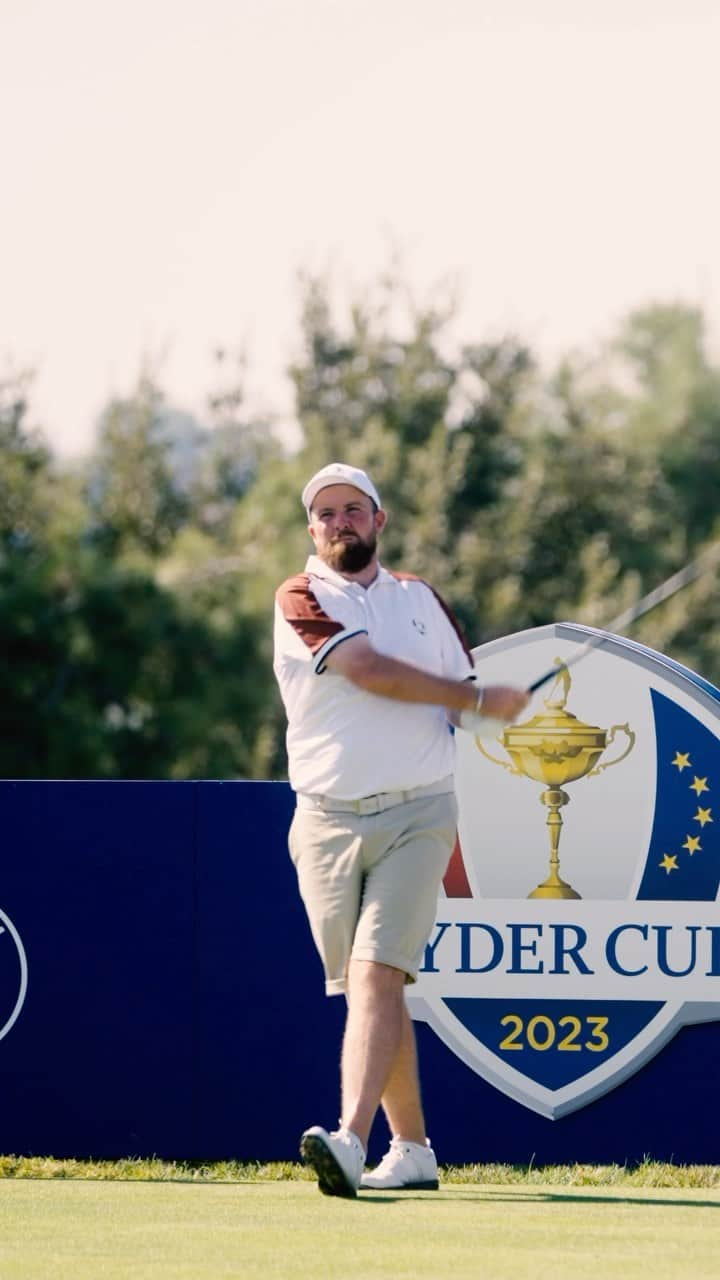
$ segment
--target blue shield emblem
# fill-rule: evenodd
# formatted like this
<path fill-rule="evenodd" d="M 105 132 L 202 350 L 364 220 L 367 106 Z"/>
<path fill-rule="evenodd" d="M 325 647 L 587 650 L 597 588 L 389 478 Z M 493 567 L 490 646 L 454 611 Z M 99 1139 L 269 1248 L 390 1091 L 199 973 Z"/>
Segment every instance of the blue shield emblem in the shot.
<path fill-rule="evenodd" d="M 460 1058 L 503 1092 L 546 1117 L 561 1117 L 607 1092 L 651 1059 L 684 1023 L 720 1019 L 720 922 L 716 908 L 720 879 L 720 692 L 693 672 L 641 645 L 612 635 L 577 666 L 540 691 L 519 722 L 490 742 L 457 733 L 459 833 L 419 980 L 407 996 L 412 1016 L 426 1021 Z M 543 671 L 569 657 L 594 632 L 573 624 L 555 624 L 484 645 L 473 653 L 480 682 L 528 685 Z"/>

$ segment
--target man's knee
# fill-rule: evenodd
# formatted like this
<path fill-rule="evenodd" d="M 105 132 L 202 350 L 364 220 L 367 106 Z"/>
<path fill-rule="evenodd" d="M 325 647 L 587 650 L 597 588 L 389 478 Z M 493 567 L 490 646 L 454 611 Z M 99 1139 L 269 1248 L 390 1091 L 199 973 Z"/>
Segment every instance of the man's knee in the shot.
<path fill-rule="evenodd" d="M 406 977 L 405 971 L 380 962 L 367 960 L 351 959 L 348 970 L 348 990 L 350 997 L 355 992 L 371 993 L 377 997 L 386 996 L 393 999 L 402 999 Z"/>

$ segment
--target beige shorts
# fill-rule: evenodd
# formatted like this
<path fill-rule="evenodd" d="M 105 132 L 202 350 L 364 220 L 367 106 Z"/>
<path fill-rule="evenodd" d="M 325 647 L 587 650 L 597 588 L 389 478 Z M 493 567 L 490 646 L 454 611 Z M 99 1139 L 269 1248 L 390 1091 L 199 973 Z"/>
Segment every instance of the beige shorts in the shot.
<path fill-rule="evenodd" d="M 315 797 L 300 796 L 290 829 L 289 846 L 313 937 L 323 964 L 328 996 L 345 992 L 349 958 L 379 962 L 404 971 L 408 981 L 415 981 L 435 918 L 438 892 L 456 839 L 457 807 L 454 791 L 424 795 L 368 814 L 325 809 Z"/>

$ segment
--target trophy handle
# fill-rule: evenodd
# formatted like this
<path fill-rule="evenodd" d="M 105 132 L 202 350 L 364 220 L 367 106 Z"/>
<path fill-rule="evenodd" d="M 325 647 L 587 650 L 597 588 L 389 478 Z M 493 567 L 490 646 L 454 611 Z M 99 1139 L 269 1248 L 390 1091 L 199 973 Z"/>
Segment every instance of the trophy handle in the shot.
<path fill-rule="evenodd" d="M 485 748 L 480 737 L 476 735 L 475 740 L 476 747 L 483 755 L 492 762 L 506 769 L 512 774 L 518 775 L 522 772 L 512 764 L 493 755 Z"/>
<path fill-rule="evenodd" d="M 615 759 L 599 765 L 588 773 L 587 777 L 598 775 L 606 769 L 616 764 L 625 759 L 632 749 L 636 740 L 636 735 L 627 724 L 613 726 L 608 732 L 608 737 L 606 746 L 614 741 L 617 732 L 622 732 L 628 737 L 628 743 L 624 751 Z"/>

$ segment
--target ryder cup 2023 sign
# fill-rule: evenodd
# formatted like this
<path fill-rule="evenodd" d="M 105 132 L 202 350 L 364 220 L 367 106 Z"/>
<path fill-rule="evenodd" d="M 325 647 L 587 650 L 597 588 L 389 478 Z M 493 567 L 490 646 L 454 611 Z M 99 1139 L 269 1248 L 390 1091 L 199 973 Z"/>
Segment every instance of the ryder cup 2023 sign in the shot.
<path fill-rule="evenodd" d="M 603 644 L 540 689 L 518 723 L 485 740 L 457 733 L 459 832 L 419 980 L 407 996 L 413 1018 L 426 1021 L 462 1060 L 503 1092 L 542 1115 L 557 1118 L 590 1103 L 638 1070 L 685 1024 L 720 1019 L 720 691 L 684 667 L 639 644 L 610 635 Z M 554 624 L 491 643 L 473 652 L 481 682 L 527 686 L 597 633 L 573 624 Z"/>

